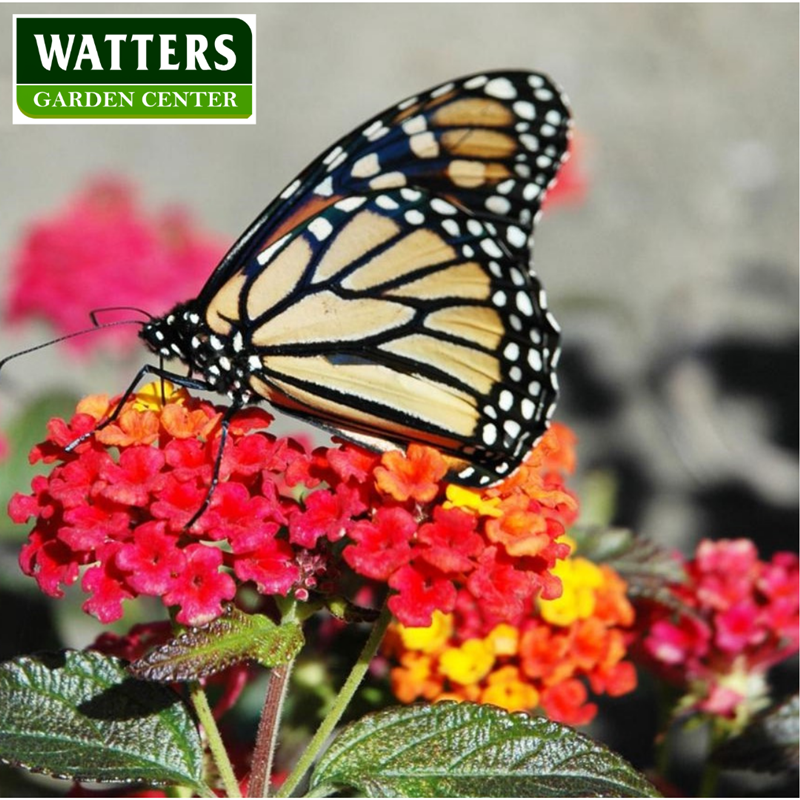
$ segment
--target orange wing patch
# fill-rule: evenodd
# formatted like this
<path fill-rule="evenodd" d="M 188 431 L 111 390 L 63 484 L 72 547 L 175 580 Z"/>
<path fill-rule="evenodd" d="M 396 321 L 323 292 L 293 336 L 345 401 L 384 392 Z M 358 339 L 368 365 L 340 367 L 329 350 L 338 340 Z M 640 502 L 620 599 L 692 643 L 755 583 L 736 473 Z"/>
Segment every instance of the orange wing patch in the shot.
<path fill-rule="evenodd" d="M 441 369 L 443 364 L 451 375 L 466 385 L 476 389 L 482 394 L 489 394 L 494 383 L 500 380 L 500 363 L 494 356 L 468 347 L 421 334 L 413 334 L 389 342 L 381 346 L 381 350 L 406 357 L 418 363 Z"/>
<path fill-rule="evenodd" d="M 424 297 L 433 300 L 455 297 L 483 300 L 488 299 L 491 291 L 489 278 L 479 264 L 472 262 L 444 268 L 384 292 L 384 296 L 399 297 Z"/>
<path fill-rule="evenodd" d="M 239 299 L 246 281 L 246 276 L 242 273 L 237 273 L 224 284 L 211 300 L 206 311 L 206 321 L 209 327 L 216 333 L 223 336 L 229 335 L 231 328 L 230 320 L 239 320 Z"/>
<path fill-rule="evenodd" d="M 374 298 L 343 299 L 330 291 L 320 291 L 303 298 L 284 311 L 269 319 L 257 328 L 252 337 L 253 344 L 257 346 L 277 346 L 289 344 L 335 341 L 357 341 L 399 326 L 411 320 L 415 314 L 414 310 L 402 304 Z"/>
<path fill-rule="evenodd" d="M 501 103 L 491 99 L 475 98 L 465 98 L 450 103 L 438 109 L 432 116 L 432 121 L 439 126 L 470 126 L 493 127 L 507 127 L 513 125 L 515 117 L 511 110 Z"/>
<path fill-rule="evenodd" d="M 317 267 L 314 279 L 315 283 L 327 280 L 334 276 L 340 271 L 399 233 L 400 227 L 392 220 L 367 211 L 362 211 L 343 227 L 336 237 Z"/>
<path fill-rule="evenodd" d="M 450 152 L 455 155 L 488 159 L 502 159 L 511 157 L 517 150 L 517 143 L 512 137 L 504 133 L 483 129 L 457 128 L 443 132 L 440 140 L 442 145 Z"/>
<path fill-rule="evenodd" d="M 357 291 L 368 290 L 413 271 L 429 266 L 454 260 L 456 256 L 456 251 L 437 234 L 429 230 L 419 229 L 407 235 L 383 252 L 377 255 L 366 264 L 345 279 L 342 283 L 343 288 Z"/>
<path fill-rule="evenodd" d="M 473 434 L 478 416 L 473 395 L 450 386 L 396 371 L 378 364 L 334 364 L 324 357 L 265 356 L 262 361 L 268 370 L 292 376 L 295 380 L 321 386 L 393 409 L 399 409 L 422 422 L 466 438 Z M 297 387 L 278 378 L 271 377 L 270 381 L 280 390 L 315 408 L 319 408 L 329 415 L 347 420 L 356 426 L 360 423 L 380 429 L 386 429 L 388 425 L 386 418 L 373 418 L 362 409 L 355 409 Z M 253 383 L 264 383 L 258 379 L 251 379 Z"/>
<path fill-rule="evenodd" d="M 307 241 L 301 237 L 297 237 L 280 253 L 258 277 L 250 288 L 247 300 L 247 314 L 252 319 L 256 319 L 286 298 L 297 286 L 312 257 L 312 250 Z"/>
<path fill-rule="evenodd" d="M 431 330 L 452 335 L 470 342 L 474 342 L 490 350 L 496 349 L 500 344 L 504 331 L 504 327 L 499 314 L 495 309 L 487 307 L 461 306 L 453 306 L 428 313 L 424 325 Z"/>

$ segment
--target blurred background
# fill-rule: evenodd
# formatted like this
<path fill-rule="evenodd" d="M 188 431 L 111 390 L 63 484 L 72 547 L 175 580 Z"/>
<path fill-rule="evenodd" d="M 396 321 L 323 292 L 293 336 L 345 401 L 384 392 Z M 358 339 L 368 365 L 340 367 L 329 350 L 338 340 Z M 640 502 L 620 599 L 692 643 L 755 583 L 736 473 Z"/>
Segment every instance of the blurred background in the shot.
<path fill-rule="evenodd" d="M 0 15 L 1 132 L 0 258 L 0 355 L 85 325 L 91 308 L 130 300 L 154 313 L 197 292 L 219 256 L 276 193 L 328 144 L 374 113 L 406 96 L 463 74 L 508 66 L 546 71 L 567 91 L 575 114 L 575 152 L 559 194 L 547 207 L 537 232 L 535 263 L 565 337 L 558 418 L 572 426 L 580 439 L 578 473 L 573 484 L 584 501 L 584 521 L 616 523 L 689 554 L 700 537 L 755 539 L 763 557 L 798 545 L 798 7 L 793 4 L 450 4 L 436 5 L 330 4 L 3 5 Z M 256 13 L 258 125 L 11 125 L 11 13 L 172 13 Z M 19 422 L 35 405 L 42 420 L 70 395 L 121 391 L 146 357 L 143 349 L 109 332 L 93 334 L 76 348 L 52 347 L 11 363 L 0 376 L 0 428 L 7 441 L 0 500 L 28 486 L 17 456 L 42 437 L 43 427 Z M 38 596 L 32 580 L 20 578 L 15 558 L 26 531 L 0 522 L 0 608 L 4 608 L 1 659 L 54 642 L 84 647 L 101 627 Z M 655 722 L 635 699 L 627 707 L 640 723 L 600 734 L 640 766 L 646 765 Z M 774 678 L 785 692 L 797 686 L 796 664 L 782 668 Z M 109 240 L 103 214 L 118 221 Z M 109 246 L 127 255 L 108 261 Z"/>

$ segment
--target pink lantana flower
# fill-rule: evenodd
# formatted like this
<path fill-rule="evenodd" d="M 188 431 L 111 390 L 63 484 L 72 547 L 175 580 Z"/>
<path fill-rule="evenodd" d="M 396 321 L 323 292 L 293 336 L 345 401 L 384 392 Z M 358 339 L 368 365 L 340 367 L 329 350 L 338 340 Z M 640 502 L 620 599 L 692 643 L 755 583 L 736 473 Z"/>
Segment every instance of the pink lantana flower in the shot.
<path fill-rule="evenodd" d="M 778 553 L 769 561 L 759 560 L 755 545 L 749 540 L 701 541 L 694 558 L 685 564 L 686 581 L 669 589 L 686 611 L 678 614 L 672 607 L 657 605 L 642 608 L 637 618 L 643 642 L 643 658 L 660 676 L 682 688 L 686 693 L 681 705 L 741 724 L 766 704 L 768 692 L 766 674 L 770 667 L 797 651 L 800 638 L 798 631 L 798 557 L 790 553 Z"/>
<path fill-rule="evenodd" d="M 67 334 L 87 327 L 91 310 L 112 306 L 135 306 L 155 315 L 166 312 L 176 297 L 194 295 L 225 252 L 224 240 L 197 228 L 184 210 L 174 210 L 152 215 L 140 204 L 131 185 L 119 178 L 101 178 L 91 182 L 54 214 L 30 224 L 12 259 L 7 312 L 11 321 L 39 318 L 53 325 L 57 334 Z M 75 351 L 84 351 L 110 340 L 121 346 L 132 347 L 137 339 L 134 325 L 110 329 L 103 337 L 80 336 L 65 343 Z"/>

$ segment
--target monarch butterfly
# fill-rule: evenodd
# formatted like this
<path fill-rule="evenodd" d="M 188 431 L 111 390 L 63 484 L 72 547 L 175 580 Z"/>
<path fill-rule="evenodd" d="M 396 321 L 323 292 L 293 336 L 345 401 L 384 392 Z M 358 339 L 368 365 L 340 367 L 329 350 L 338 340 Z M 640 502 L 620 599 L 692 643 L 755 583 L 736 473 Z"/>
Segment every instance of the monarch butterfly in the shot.
<path fill-rule="evenodd" d="M 537 277 L 530 269 L 532 231 L 543 198 L 567 154 L 570 120 L 566 99 L 546 76 L 528 71 L 504 71 L 469 75 L 404 100 L 358 127 L 316 160 L 291 182 L 232 246 L 196 298 L 143 325 L 140 335 L 155 354 L 181 359 L 197 379 L 181 378 L 150 366 L 143 369 L 187 385 L 227 393 L 234 409 L 263 399 L 284 410 L 379 451 L 413 442 L 433 445 L 449 458 L 454 481 L 481 487 L 508 477 L 545 429 L 555 405 L 559 331 Z"/>

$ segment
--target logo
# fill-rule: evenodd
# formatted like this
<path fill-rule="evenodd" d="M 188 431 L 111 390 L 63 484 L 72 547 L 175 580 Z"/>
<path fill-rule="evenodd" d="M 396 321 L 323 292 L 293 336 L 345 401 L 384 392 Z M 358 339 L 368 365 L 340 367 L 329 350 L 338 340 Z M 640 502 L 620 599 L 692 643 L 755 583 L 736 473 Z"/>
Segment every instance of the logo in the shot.
<path fill-rule="evenodd" d="M 14 15 L 14 93 L 13 120 L 14 124 L 75 123 L 255 123 L 255 15 Z"/>

